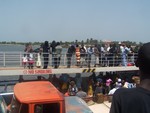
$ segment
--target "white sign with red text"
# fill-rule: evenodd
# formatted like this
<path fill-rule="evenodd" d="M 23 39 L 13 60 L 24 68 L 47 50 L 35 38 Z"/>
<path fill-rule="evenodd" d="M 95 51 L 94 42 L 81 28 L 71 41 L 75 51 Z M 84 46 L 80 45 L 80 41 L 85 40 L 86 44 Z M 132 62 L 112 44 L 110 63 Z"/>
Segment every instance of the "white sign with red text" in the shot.
<path fill-rule="evenodd" d="M 30 69 L 28 70 L 23 70 L 23 74 L 26 75 L 33 75 L 46 74 L 52 74 L 52 70 L 50 69 Z"/>

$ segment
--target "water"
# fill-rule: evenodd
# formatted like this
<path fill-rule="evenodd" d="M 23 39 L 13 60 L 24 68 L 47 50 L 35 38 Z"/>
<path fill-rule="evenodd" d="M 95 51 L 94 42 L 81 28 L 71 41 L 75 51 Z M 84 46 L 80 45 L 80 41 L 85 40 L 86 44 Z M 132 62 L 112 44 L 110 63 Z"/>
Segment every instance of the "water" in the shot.
<path fill-rule="evenodd" d="M 5 45 L 1 44 L 0 45 L 0 52 L 11 52 L 9 51 L 18 52 L 24 52 L 25 46 L 26 45 L 11 45 L 3 44 Z M 41 46 L 39 45 L 35 45 L 34 44 L 33 49 L 39 48 Z"/>

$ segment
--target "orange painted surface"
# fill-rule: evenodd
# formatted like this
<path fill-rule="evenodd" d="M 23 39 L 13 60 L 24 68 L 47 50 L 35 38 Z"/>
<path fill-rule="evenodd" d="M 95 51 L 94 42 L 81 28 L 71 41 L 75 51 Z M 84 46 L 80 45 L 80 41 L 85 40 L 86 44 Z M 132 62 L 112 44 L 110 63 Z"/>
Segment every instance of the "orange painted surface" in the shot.
<path fill-rule="evenodd" d="M 31 82 L 25 82 L 16 84 L 14 88 L 14 94 L 17 99 L 22 103 L 29 103 L 27 104 L 31 103 L 40 102 L 44 102 L 59 101 L 64 100 L 63 94 L 58 91 L 50 82 L 46 81 L 35 81 Z"/>

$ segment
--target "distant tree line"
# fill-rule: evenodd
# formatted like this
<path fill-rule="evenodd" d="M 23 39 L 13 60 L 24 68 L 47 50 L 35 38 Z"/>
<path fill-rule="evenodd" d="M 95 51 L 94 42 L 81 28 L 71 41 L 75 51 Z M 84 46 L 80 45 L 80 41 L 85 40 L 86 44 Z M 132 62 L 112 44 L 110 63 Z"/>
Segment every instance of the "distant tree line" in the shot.
<path fill-rule="evenodd" d="M 104 43 L 107 43 L 107 42 L 108 41 L 97 40 L 92 38 L 88 38 L 85 40 L 79 41 L 77 40 L 69 42 L 70 41 L 64 41 L 66 42 L 60 41 L 60 43 L 63 47 L 67 47 L 72 44 L 79 44 L 79 45 L 83 44 L 88 45 L 92 45 L 99 44 L 100 45 Z M 33 45 L 40 45 L 44 42 L 17 42 L 13 41 L 9 42 L 4 41 L 0 42 L 0 44 L 17 44 L 24 45 L 29 43 Z M 138 46 L 136 45 L 141 46 L 143 43 L 142 42 L 138 43 L 130 41 L 120 41 L 129 45 L 136 46 Z M 112 41 L 108 42 L 109 43 L 114 43 L 118 44 L 120 42 L 118 41 Z M 49 43 L 51 43 L 50 40 Z"/>

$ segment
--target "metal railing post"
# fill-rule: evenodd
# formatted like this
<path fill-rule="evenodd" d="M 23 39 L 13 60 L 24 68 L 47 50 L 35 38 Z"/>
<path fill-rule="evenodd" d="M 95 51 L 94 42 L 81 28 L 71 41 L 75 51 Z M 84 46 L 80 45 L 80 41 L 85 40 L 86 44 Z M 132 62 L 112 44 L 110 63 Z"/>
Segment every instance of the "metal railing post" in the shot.
<path fill-rule="evenodd" d="M 64 67 L 66 64 L 66 58 L 67 58 L 65 53 L 64 58 Z"/>
<path fill-rule="evenodd" d="M 3 54 L 3 64 L 4 68 L 6 65 L 6 61 L 4 60 L 6 60 L 5 55 L 5 51 Z"/>
<path fill-rule="evenodd" d="M 20 52 L 20 66 L 22 66 L 22 52 Z"/>

